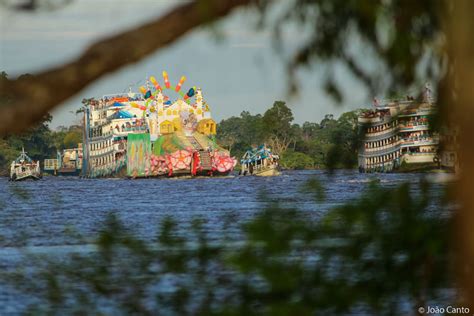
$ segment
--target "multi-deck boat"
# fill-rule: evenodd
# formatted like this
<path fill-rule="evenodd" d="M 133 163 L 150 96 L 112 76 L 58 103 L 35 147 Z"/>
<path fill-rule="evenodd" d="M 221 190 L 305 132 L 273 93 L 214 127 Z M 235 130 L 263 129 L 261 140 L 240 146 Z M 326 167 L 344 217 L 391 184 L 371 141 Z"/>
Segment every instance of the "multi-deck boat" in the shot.
<path fill-rule="evenodd" d="M 132 178 L 162 176 L 197 176 L 226 175 L 233 170 L 236 160 L 230 156 L 229 152 L 215 143 L 216 124 L 211 115 L 209 106 L 204 100 L 201 89 L 192 86 L 185 94 L 181 89 L 186 79 L 184 75 L 176 86 L 171 85 L 167 73 L 163 72 L 164 86 L 160 85 L 154 77 L 150 77 L 145 86 L 140 87 L 140 93 L 132 93 L 107 95 L 98 100 L 93 99 L 87 100 L 84 110 L 84 137 L 82 174 L 87 177 L 103 177 L 126 176 Z M 178 97 L 173 101 L 169 97 L 170 92 Z"/>
<path fill-rule="evenodd" d="M 243 156 L 241 160 L 241 168 L 240 175 L 272 176 L 276 176 L 281 174 L 279 164 L 279 156 L 272 153 L 272 151 L 264 145 L 260 146 L 247 151 Z"/>
<path fill-rule="evenodd" d="M 18 158 L 14 160 L 11 164 L 10 169 L 10 181 L 18 181 L 30 179 L 37 180 L 41 178 L 40 164 L 39 161 L 35 162 L 27 155 L 23 148 Z"/>
<path fill-rule="evenodd" d="M 388 172 L 405 167 L 410 170 L 417 170 L 415 168 L 436 167 L 439 161 L 438 152 L 439 137 L 429 129 L 429 117 L 433 114 L 434 105 L 425 92 L 425 98 L 419 103 L 412 98 L 402 101 L 386 101 L 376 105 L 375 109 L 362 112 L 358 119 L 359 126 L 364 137 L 359 153 L 359 171 L 364 172 Z"/>

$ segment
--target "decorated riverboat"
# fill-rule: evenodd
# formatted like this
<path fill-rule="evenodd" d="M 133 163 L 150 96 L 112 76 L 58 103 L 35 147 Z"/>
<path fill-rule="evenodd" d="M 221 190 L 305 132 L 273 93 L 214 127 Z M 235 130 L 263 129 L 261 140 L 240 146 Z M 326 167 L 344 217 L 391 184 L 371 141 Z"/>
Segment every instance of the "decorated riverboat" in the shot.
<path fill-rule="evenodd" d="M 139 87 L 140 93 L 132 92 L 105 96 L 98 100 L 93 99 L 85 100 L 84 117 L 84 140 L 82 170 L 84 176 L 93 178 L 100 177 L 127 177 L 134 178 L 149 177 L 206 176 L 227 175 L 233 170 L 236 161 L 229 152 L 217 145 L 215 140 L 216 122 L 212 119 L 209 104 L 204 100 L 201 88 L 191 87 L 185 92 L 181 89 L 187 77 L 181 77 L 177 85 L 173 87 L 167 73 L 163 72 L 163 85 L 153 76 L 146 80 L 146 85 Z M 173 94 L 175 99 L 170 99 Z"/>
<path fill-rule="evenodd" d="M 37 180 L 41 178 L 40 164 L 39 161 L 35 162 L 27 155 L 23 148 L 19 156 L 11 163 L 10 170 L 10 181 L 18 181 L 30 179 Z"/>
<path fill-rule="evenodd" d="M 279 161 L 279 156 L 272 153 L 271 149 L 263 145 L 259 146 L 259 147 L 248 150 L 243 156 L 241 160 L 241 168 L 240 175 L 247 176 L 245 175 L 268 176 L 276 176 L 281 174 L 280 170 Z"/>

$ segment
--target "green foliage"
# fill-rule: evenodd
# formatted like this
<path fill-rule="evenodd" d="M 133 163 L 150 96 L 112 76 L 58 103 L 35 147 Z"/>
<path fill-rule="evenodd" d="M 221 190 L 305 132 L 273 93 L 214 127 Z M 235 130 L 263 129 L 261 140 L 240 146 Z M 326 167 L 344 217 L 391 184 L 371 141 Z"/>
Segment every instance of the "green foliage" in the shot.
<path fill-rule="evenodd" d="M 275 101 L 272 107 L 265 112 L 262 118 L 263 124 L 264 129 L 266 134 L 274 136 L 278 138 L 289 138 L 291 133 L 291 124 L 294 119 L 291 109 L 288 107 L 284 101 Z"/>
<path fill-rule="evenodd" d="M 314 168 L 314 162 L 312 158 L 305 154 L 300 152 L 295 152 L 291 150 L 286 150 L 282 156 L 280 161 L 280 165 L 284 168 L 289 169 L 310 169 Z"/>
<path fill-rule="evenodd" d="M 300 129 L 296 124 L 292 125 L 293 117 L 291 109 L 286 106 L 285 102 L 281 101 L 275 101 L 272 107 L 263 114 L 252 115 L 246 111 L 242 112 L 240 117 L 233 117 L 223 120 L 218 124 L 217 137 L 219 143 L 231 150 L 233 155 L 240 157 L 251 147 L 259 146 L 264 143 L 268 143 L 275 152 L 283 152 L 291 142 L 295 141 L 295 137 Z"/>
<path fill-rule="evenodd" d="M 203 220 L 193 220 L 190 232 L 179 228 L 171 217 L 163 221 L 156 240 L 144 241 L 135 237 L 133 231 L 113 216 L 109 216 L 96 240 L 94 249 L 84 250 L 59 258 L 27 257 L 15 274 L 3 274 L 3 279 L 35 299 L 28 312 L 55 315 L 67 314 L 152 315 L 157 313 L 169 315 L 295 315 L 366 313 L 381 315 L 405 314 L 407 308 L 412 313 L 429 302 L 451 304 L 457 299 L 455 292 L 451 297 L 442 296 L 442 290 L 455 289 L 452 268 L 454 250 L 448 237 L 452 228 L 452 214 L 445 207 L 444 199 L 426 183 L 421 183 L 419 193 L 413 195 L 409 183 L 390 189 L 371 183 L 361 197 L 330 210 L 320 217 L 315 218 L 314 213 L 280 206 L 277 202 L 267 202 L 263 210 L 242 227 L 243 243 L 221 240 L 211 242 L 207 237 Z M 317 203 L 324 201 L 324 189 L 318 181 L 312 180 L 302 190 Z"/>
<path fill-rule="evenodd" d="M 217 140 L 219 144 L 231 150 L 232 154 L 240 158 L 248 148 L 252 146 L 256 146 L 264 142 L 262 117 L 260 114 L 252 115 L 248 111 L 243 111 L 239 117 L 232 117 L 221 121 L 217 127 Z"/>
<path fill-rule="evenodd" d="M 232 117 L 222 121 L 218 124 L 217 139 L 219 143 L 231 150 L 231 154 L 239 158 L 251 147 L 265 143 L 283 158 L 281 164 L 284 168 L 292 169 L 353 168 L 357 165 L 357 153 L 359 145 L 359 139 L 357 123 L 357 118 L 360 110 L 343 113 L 337 120 L 330 114 L 326 115 L 320 123 L 305 122 L 302 126 L 293 123 L 293 117 L 291 109 L 282 101 L 276 101 L 273 106 L 262 115 L 253 115 L 243 111 L 240 117 Z"/>
<path fill-rule="evenodd" d="M 78 143 L 82 143 L 82 131 L 80 127 L 78 128 L 70 128 L 69 130 L 64 137 L 63 142 L 64 149 L 65 148 L 76 148 L 78 145 Z"/>

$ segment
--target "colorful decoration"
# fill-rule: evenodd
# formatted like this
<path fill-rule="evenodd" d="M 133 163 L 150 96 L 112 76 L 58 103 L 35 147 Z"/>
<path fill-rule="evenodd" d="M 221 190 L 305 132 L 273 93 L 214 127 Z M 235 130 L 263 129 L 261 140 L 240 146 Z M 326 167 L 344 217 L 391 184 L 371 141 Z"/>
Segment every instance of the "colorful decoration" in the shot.
<path fill-rule="evenodd" d="M 164 79 L 165 85 L 165 89 L 173 90 L 178 93 L 181 98 L 187 103 L 190 104 L 190 100 L 189 99 L 195 95 L 197 90 L 195 86 L 189 89 L 187 93 L 183 93 L 181 89 L 183 85 L 187 78 L 183 75 L 175 88 L 170 83 L 168 75 L 164 70 L 162 74 Z M 156 91 L 153 92 L 146 88 L 147 87 L 141 86 L 139 89 L 145 99 L 145 105 L 147 109 L 150 105 L 150 102 L 155 99 L 155 97 L 158 93 L 163 92 L 163 89 L 153 75 L 149 79 L 154 86 Z M 164 101 L 164 105 L 168 106 L 172 104 L 172 102 L 166 102 L 170 99 L 167 95 L 163 95 Z"/>
<path fill-rule="evenodd" d="M 168 77 L 168 75 L 166 71 L 163 71 L 162 75 L 163 75 L 164 80 L 166 88 L 170 89 L 168 88 L 170 88 L 170 83 Z"/>
<path fill-rule="evenodd" d="M 201 171 L 202 169 L 201 163 L 200 160 L 200 156 L 198 152 L 196 151 L 194 151 L 192 157 L 192 164 L 191 173 L 194 177 L 196 175 L 198 170 Z"/>
<path fill-rule="evenodd" d="M 188 98 L 189 98 L 194 96 L 195 94 L 195 89 L 196 91 L 195 87 L 191 87 L 193 88 L 190 88 L 184 97 L 185 102 Z"/>
<path fill-rule="evenodd" d="M 183 75 L 180 79 L 180 82 L 179 80 L 178 84 L 175 89 L 176 92 L 179 92 L 182 86 L 186 79 L 185 75 L 184 77 Z"/>
<path fill-rule="evenodd" d="M 139 88 L 140 92 L 144 95 L 146 94 L 148 90 L 143 86 L 140 86 Z"/>
<path fill-rule="evenodd" d="M 174 170 L 187 169 L 190 167 L 192 156 L 190 152 L 186 150 L 179 150 L 170 155 L 170 160 Z"/>
<path fill-rule="evenodd" d="M 233 170 L 237 162 L 235 159 L 229 156 L 225 153 L 223 153 L 215 151 L 212 156 L 212 159 L 213 169 L 219 171 L 217 172 L 225 173 Z"/>
<path fill-rule="evenodd" d="M 164 175 L 168 173 L 169 173 L 169 166 L 168 168 L 169 163 L 167 157 L 168 156 L 157 156 L 152 154 L 150 160 L 150 168 L 151 174 L 156 176 L 160 175 Z"/>
<path fill-rule="evenodd" d="M 154 86 L 157 91 L 161 91 L 162 89 L 161 87 L 154 76 L 152 76 L 151 75 L 150 80 Z"/>
<path fill-rule="evenodd" d="M 147 176 L 149 173 L 149 158 L 151 154 L 150 134 L 129 134 L 127 144 L 127 175 L 132 177 Z"/>

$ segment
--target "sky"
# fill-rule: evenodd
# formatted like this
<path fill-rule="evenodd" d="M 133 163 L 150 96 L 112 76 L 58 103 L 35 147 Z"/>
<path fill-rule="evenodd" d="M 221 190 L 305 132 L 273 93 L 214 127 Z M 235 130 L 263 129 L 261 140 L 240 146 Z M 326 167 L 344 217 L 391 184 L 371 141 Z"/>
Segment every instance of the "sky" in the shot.
<path fill-rule="evenodd" d="M 247 9 L 239 9 L 212 27 L 199 28 L 139 62 L 125 67 L 94 82 L 54 110 L 51 128 L 78 123 L 80 119 L 73 113 L 80 107 L 82 98 L 99 97 L 106 94 L 128 92 L 130 85 L 135 92 L 152 75 L 162 82 L 161 73 L 165 69 L 174 85 L 183 74 L 187 77 L 184 89 L 194 86 L 201 87 L 206 101 L 210 104 L 213 117 L 217 121 L 249 111 L 253 114 L 263 113 L 277 100 L 285 100 L 293 112 L 296 124 L 307 121 L 318 122 L 328 113 L 338 115 L 345 111 L 370 106 L 370 99 L 362 85 L 343 69 L 337 69 L 336 78 L 346 97 L 342 105 L 337 105 L 322 89 L 323 71 L 321 65 L 315 64 L 298 72 L 300 92 L 296 97 L 290 97 L 287 93 L 288 80 L 285 68 L 284 58 L 303 42 L 308 32 L 289 25 L 283 32 L 283 51 L 277 51 L 273 45 L 271 30 L 255 30 L 256 13 Z M 25 13 L 0 8 L 0 71 L 6 71 L 11 79 L 23 73 L 36 73 L 72 60 L 91 44 L 103 38 L 134 27 L 159 17 L 184 1 L 152 0 L 74 0 L 69 4 L 56 10 Z"/>

